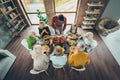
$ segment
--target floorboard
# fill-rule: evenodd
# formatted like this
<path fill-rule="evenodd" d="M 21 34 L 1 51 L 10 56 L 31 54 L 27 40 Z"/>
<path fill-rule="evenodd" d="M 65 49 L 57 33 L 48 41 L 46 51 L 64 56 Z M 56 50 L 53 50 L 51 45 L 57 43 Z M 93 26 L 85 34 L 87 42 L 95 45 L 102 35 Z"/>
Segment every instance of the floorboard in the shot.
<path fill-rule="evenodd" d="M 32 66 L 33 62 L 31 57 L 29 53 L 21 44 L 21 40 L 27 36 L 27 32 L 30 30 L 28 28 L 21 33 L 21 37 L 14 38 L 11 42 L 6 48 L 7 49 L 11 52 L 17 57 L 16 60 L 11 68 L 4 79 L 5 80 L 120 80 L 120 67 L 105 44 L 100 37 L 95 31 L 94 34 L 94 38 L 97 40 L 98 44 L 96 48 L 90 53 L 91 61 L 91 63 L 90 64 L 86 66 L 86 70 L 82 72 L 78 72 L 73 70 L 70 72 L 70 68 L 68 64 L 65 67 L 65 73 L 62 69 L 56 70 L 55 71 L 51 64 L 48 70 L 49 76 L 44 73 L 45 72 L 35 75 L 30 74 L 29 72 L 32 68 Z M 84 31 L 80 29 L 80 33 L 84 34 L 84 33 L 88 32 L 84 30 Z"/>

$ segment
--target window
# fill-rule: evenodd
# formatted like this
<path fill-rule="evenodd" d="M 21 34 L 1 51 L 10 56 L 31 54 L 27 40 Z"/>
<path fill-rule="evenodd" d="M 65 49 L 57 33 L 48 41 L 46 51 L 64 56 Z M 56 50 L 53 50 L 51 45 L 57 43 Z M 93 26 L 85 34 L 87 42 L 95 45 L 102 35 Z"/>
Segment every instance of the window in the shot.
<path fill-rule="evenodd" d="M 67 19 L 67 24 L 71 24 L 75 23 L 75 20 L 77 11 L 78 1 L 80 0 L 54 0 L 55 6 L 55 13 L 58 14 L 63 14 Z"/>
<path fill-rule="evenodd" d="M 43 16 L 46 16 L 45 9 L 44 5 L 43 0 L 21 0 L 22 3 L 25 10 L 26 14 L 27 15 L 29 20 L 31 24 L 39 24 L 39 18 L 37 16 L 37 10 L 38 8 L 41 12 L 42 10 Z"/>

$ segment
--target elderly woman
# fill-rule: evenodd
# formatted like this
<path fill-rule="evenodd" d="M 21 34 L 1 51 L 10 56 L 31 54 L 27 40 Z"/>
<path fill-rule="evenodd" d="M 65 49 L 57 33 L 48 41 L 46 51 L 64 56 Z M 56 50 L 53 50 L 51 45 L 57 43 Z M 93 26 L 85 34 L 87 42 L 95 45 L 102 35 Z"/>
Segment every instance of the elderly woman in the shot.
<path fill-rule="evenodd" d="M 38 74 L 43 71 L 47 70 L 49 65 L 49 57 L 45 54 L 43 53 L 47 50 L 43 50 L 45 49 L 40 45 L 35 45 L 32 52 L 31 53 L 33 61 L 33 69 L 29 72 L 32 74 Z"/>
<path fill-rule="evenodd" d="M 93 50 L 97 45 L 97 41 L 93 39 L 93 33 L 91 32 L 87 32 L 84 36 L 84 41 L 86 45 L 86 49 L 88 53 L 89 52 Z"/>
<path fill-rule="evenodd" d="M 29 31 L 29 36 L 27 37 L 27 41 L 28 47 L 29 49 L 33 49 L 33 47 L 37 40 L 36 39 L 36 33 L 33 31 Z"/>
<path fill-rule="evenodd" d="M 67 61 L 67 57 L 64 53 L 64 49 L 62 47 L 58 46 L 56 46 L 53 52 L 50 56 L 50 60 L 51 60 L 54 68 L 61 68 L 65 65 Z"/>
<path fill-rule="evenodd" d="M 49 26 L 46 26 L 45 22 L 41 21 L 38 28 L 39 29 L 39 33 L 41 37 L 44 37 L 46 35 L 51 35 L 50 31 L 48 27 Z"/>

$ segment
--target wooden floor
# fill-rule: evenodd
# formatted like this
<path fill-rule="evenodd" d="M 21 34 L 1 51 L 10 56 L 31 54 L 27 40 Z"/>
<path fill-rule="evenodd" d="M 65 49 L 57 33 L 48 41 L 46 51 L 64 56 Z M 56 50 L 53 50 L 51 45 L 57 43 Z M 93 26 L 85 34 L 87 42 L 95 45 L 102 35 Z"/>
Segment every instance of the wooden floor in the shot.
<path fill-rule="evenodd" d="M 33 75 L 28 72 L 32 69 L 32 63 L 33 63 L 30 55 L 26 49 L 21 45 L 21 40 L 26 37 L 27 33 L 28 30 L 24 30 L 21 34 L 21 37 L 15 38 L 11 41 L 11 43 L 5 48 L 7 49 L 11 52 L 17 57 L 15 62 L 14 64 L 9 71 L 4 80 L 120 80 L 120 67 L 117 63 L 104 43 L 98 35 L 96 32 L 94 38 L 97 40 L 98 44 L 98 45 L 90 54 L 91 58 L 91 62 L 90 64 L 86 66 L 86 70 L 83 72 L 78 72 L 73 70 L 70 72 L 69 73 L 70 68 L 67 64 L 65 67 L 65 73 L 62 69 L 56 70 L 54 71 L 53 67 L 50 65 L 48 70 L 49 76 L 44 73 L 44 72 L 37 75 Z M 83 33 L 86 31 L 81 32 Z"/>

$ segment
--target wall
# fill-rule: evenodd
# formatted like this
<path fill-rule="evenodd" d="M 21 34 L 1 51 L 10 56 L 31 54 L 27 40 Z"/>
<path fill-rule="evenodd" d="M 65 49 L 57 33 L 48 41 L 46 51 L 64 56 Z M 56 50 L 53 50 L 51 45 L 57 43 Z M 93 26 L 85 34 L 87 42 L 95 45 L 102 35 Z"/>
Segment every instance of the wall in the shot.
<path fill-rule="evenodd" d="M 120 0 L 109 0 L 109 2 L 102 16 L 100 17 L 102 18 L 109 17 L 107 18 L 112 18 L 118 20 L 120 17 Z"/>

